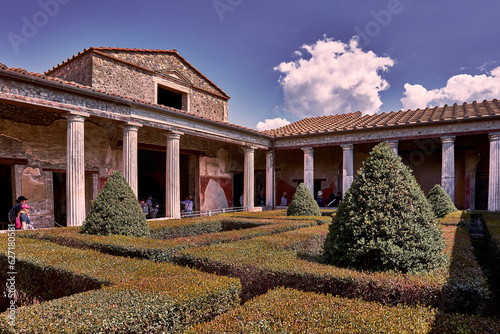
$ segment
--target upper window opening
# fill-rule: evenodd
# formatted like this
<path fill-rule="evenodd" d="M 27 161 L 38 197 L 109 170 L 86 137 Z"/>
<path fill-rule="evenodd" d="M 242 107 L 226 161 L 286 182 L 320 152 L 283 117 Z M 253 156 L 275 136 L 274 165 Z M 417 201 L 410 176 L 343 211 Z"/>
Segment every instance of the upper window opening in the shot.
<path fill-rule="evenodd" d="M 182 110 L 182 95 L 184 94 L 175 91 L 166 89 L 162 87 L 158 86 L 157 101 L 157 103 L 163 105 L 177 109 Z"/>

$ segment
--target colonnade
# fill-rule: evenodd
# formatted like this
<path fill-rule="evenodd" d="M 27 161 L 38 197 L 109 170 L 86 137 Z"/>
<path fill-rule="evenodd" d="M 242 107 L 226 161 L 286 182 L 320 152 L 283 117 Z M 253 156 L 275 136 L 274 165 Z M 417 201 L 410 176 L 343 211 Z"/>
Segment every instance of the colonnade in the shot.
<path fill-rule="evenodd" d="M 67 118 L 67 226 L 80 226 L 85 218 L 85 174 L 84 151 L 84 121 L 90 115 L 83 113 L 69 113 Z M 180 218 L 180 160 L 179 143 L 183 132 L 169 131 L 166 135 L 166 159 L 167 163 L 166 174 L 166 217 Z M 123 137 L 123 174 L 137 196 L 138 190 L 138 146 L 137 142 L 138 130 L 142 125 L 135 123 L 125 123 Z M 490 146 L 489 186 L 488 211 L 500 211 L 500 133 L 489 134 Z M 455 196 L 455 136 L 442 136 L 441 140 L 442 144 L 442 161 L 441 184 L 453 201 Z M 244 147 L 244 204 L 251 211 L 254 207 L 254 161 L 255 147 Z M 344 194 L 354 180 L 353 155 L 354 144 L 342 144 L 343 157 L 342 178 L 342 193 Z M 273 206 L 275 198 L 275 171 L 272 151 L 266 151 L 266 206 Z M 304 183 L 314 196 L 314 147 L 301 148 L 304 154 Z M 390 141 L 389 144 L 394 151 L 398 155 L 398 141 Z"/>

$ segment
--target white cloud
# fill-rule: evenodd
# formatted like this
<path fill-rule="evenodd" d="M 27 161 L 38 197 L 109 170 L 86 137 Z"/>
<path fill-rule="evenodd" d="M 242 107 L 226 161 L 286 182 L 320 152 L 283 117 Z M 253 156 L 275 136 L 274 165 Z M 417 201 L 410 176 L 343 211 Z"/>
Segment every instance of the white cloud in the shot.
<path fill-rule="evenodd" d="M 278 128 L 287 125 L 291 123 L 288 120 L 280 118 L 276 118 L 274 119 L 267 119 L 263 122 L 258 122 L 257 127 L 256 125 L 257 130 L 262 131 Z"/>
<path fill-rule="evenodd" d="M 317 116 L 360 111 L 364 114 L 372 114 L 378 112 L 382 103 L 378 93 L 389 88 L 388 82 L 381 77 L 379 73 L 394 65 L 394 61 L 388 57 L 379 57 L 371 51 L 365 52 L 358 46 L 357 39 L 353 38 L 348 44 L 325 37 L 310 46 L 306 44 L 301 47 L 302 51 L 296 51 L 295 55 L 301 58 L 295 61 L 283 62 L 273 69 L 282 73 L 280 81 L 284 94 L 284 102 L 281 108 L 290 113 L 304 117 Z"/>
<path fill-rule="evenodd" d="M 467 102 L 489 100 L 500 97 L 500 67 L 496 67 L 489 74 L 485 74 L 473 76 L 468 74 L 461 74 L 451 77 L 447 82 L 445 87 L 429 90 L 418 84 L 414 85 L 407 83 L 404 86 L 405 90 L 404 97 L 400 99 L 403 104 L 403 109 L 412 109 L 439 106 L 446 104 L 460 103 Z"/>

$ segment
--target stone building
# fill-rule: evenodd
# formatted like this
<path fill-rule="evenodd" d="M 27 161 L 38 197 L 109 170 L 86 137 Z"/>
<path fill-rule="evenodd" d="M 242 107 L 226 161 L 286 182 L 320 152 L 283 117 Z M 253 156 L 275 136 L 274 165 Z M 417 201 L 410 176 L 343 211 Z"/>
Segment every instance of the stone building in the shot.
<path fill-rule="evenodd" d="M 196 211 L 239 206 L 240 195 L 244 194 L 244 206 L 253 209 L 255 196 L 260 190 L 266 193 L 266 206 L 273 207 L 285 190 L 292 196 L 299 182 L 305 182 L 313 193 L 322 190 L 326 199 L 331 192 L 346 191 L 372 147 L 381 141 L 387 141 L 412 169 L 425 192 L 440 182 L 460 208 L 500 210 L 499 158 L 500 154 L 500 104 L 497 100 L 362 116 L 360 112 L 305 119 L 272 131 L 260 132 L 228 123 L 228 95 L 175 51 L 110 48 L 89 48 L 43 74 L 32 73 L 0 64 L 0 189 L 0 208 L 4 218 L 17 197 L 24 194 L 32 208 L 32 219 L 38 227 L 60 225 L 81 225 L 93 199 L 113 170 L 121 170 L 138 196 L 153 195 L 161 205 L 164 217 L 180 217 L 180 200 L 193 194 Z"/>

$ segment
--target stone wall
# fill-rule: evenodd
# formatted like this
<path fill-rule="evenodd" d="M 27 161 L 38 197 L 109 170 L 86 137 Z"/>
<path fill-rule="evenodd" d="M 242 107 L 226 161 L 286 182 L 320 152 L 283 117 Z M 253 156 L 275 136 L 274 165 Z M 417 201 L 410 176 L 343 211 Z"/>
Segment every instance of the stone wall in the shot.
<path fill-rule="evenodd" d="M 89 53 L 87 53 L 73 60 L 66 63 L 62 66 L 54 69 L 49 76 L 61 78 L 68 81 L 72 81 L 87 86 L 92 86 L 92 55 Z"/>
<path fill-rule="evenodd" d="M 197 88 L 205 90 L 214 94 L 222 95 L 224 94 L 221 90 L 217 88 L 198 72 L 192 69 L 192 65 L 188 64 L 175 54 L 170 52 L 133 52 L 113 50 L 104 50 L 103 52 L 112 56 L 137 65 L 157 73 L 162 74 L 177 72 L 191 84 Z"/>
<path fill-rule="evenodd" d="M 135 67 L 113 61 L 107 58 L 100 56 L 95 56 L 94 61 L 92 75 L 92 87 L 100 90 L 135 99 L 147 101 L 153 103 L 155 100 L 155 84 L 153 78 L 150 74 Z"/>
<path fill-rule="evenodd" d="M 90 52 L 83 54 L 54 70 L 48 75 L 80 83 L 107 92 L 130 98 L 154 103 L 156 99 L 156 78 L 185 87 L 189 96 L 189 111 L 204 118 L 225 122 L 228 122 L 228 98 L 224 98 L 225 93 L 213 84 L 174 53 L 150 53 L 115 51 L 102 51 L 112 56 L 147 69 L 143 70 L 137 67 L 124 63 L 119 62 L 101 55 Z M 182 105 L 187 106 L 186 100 Z"/>

